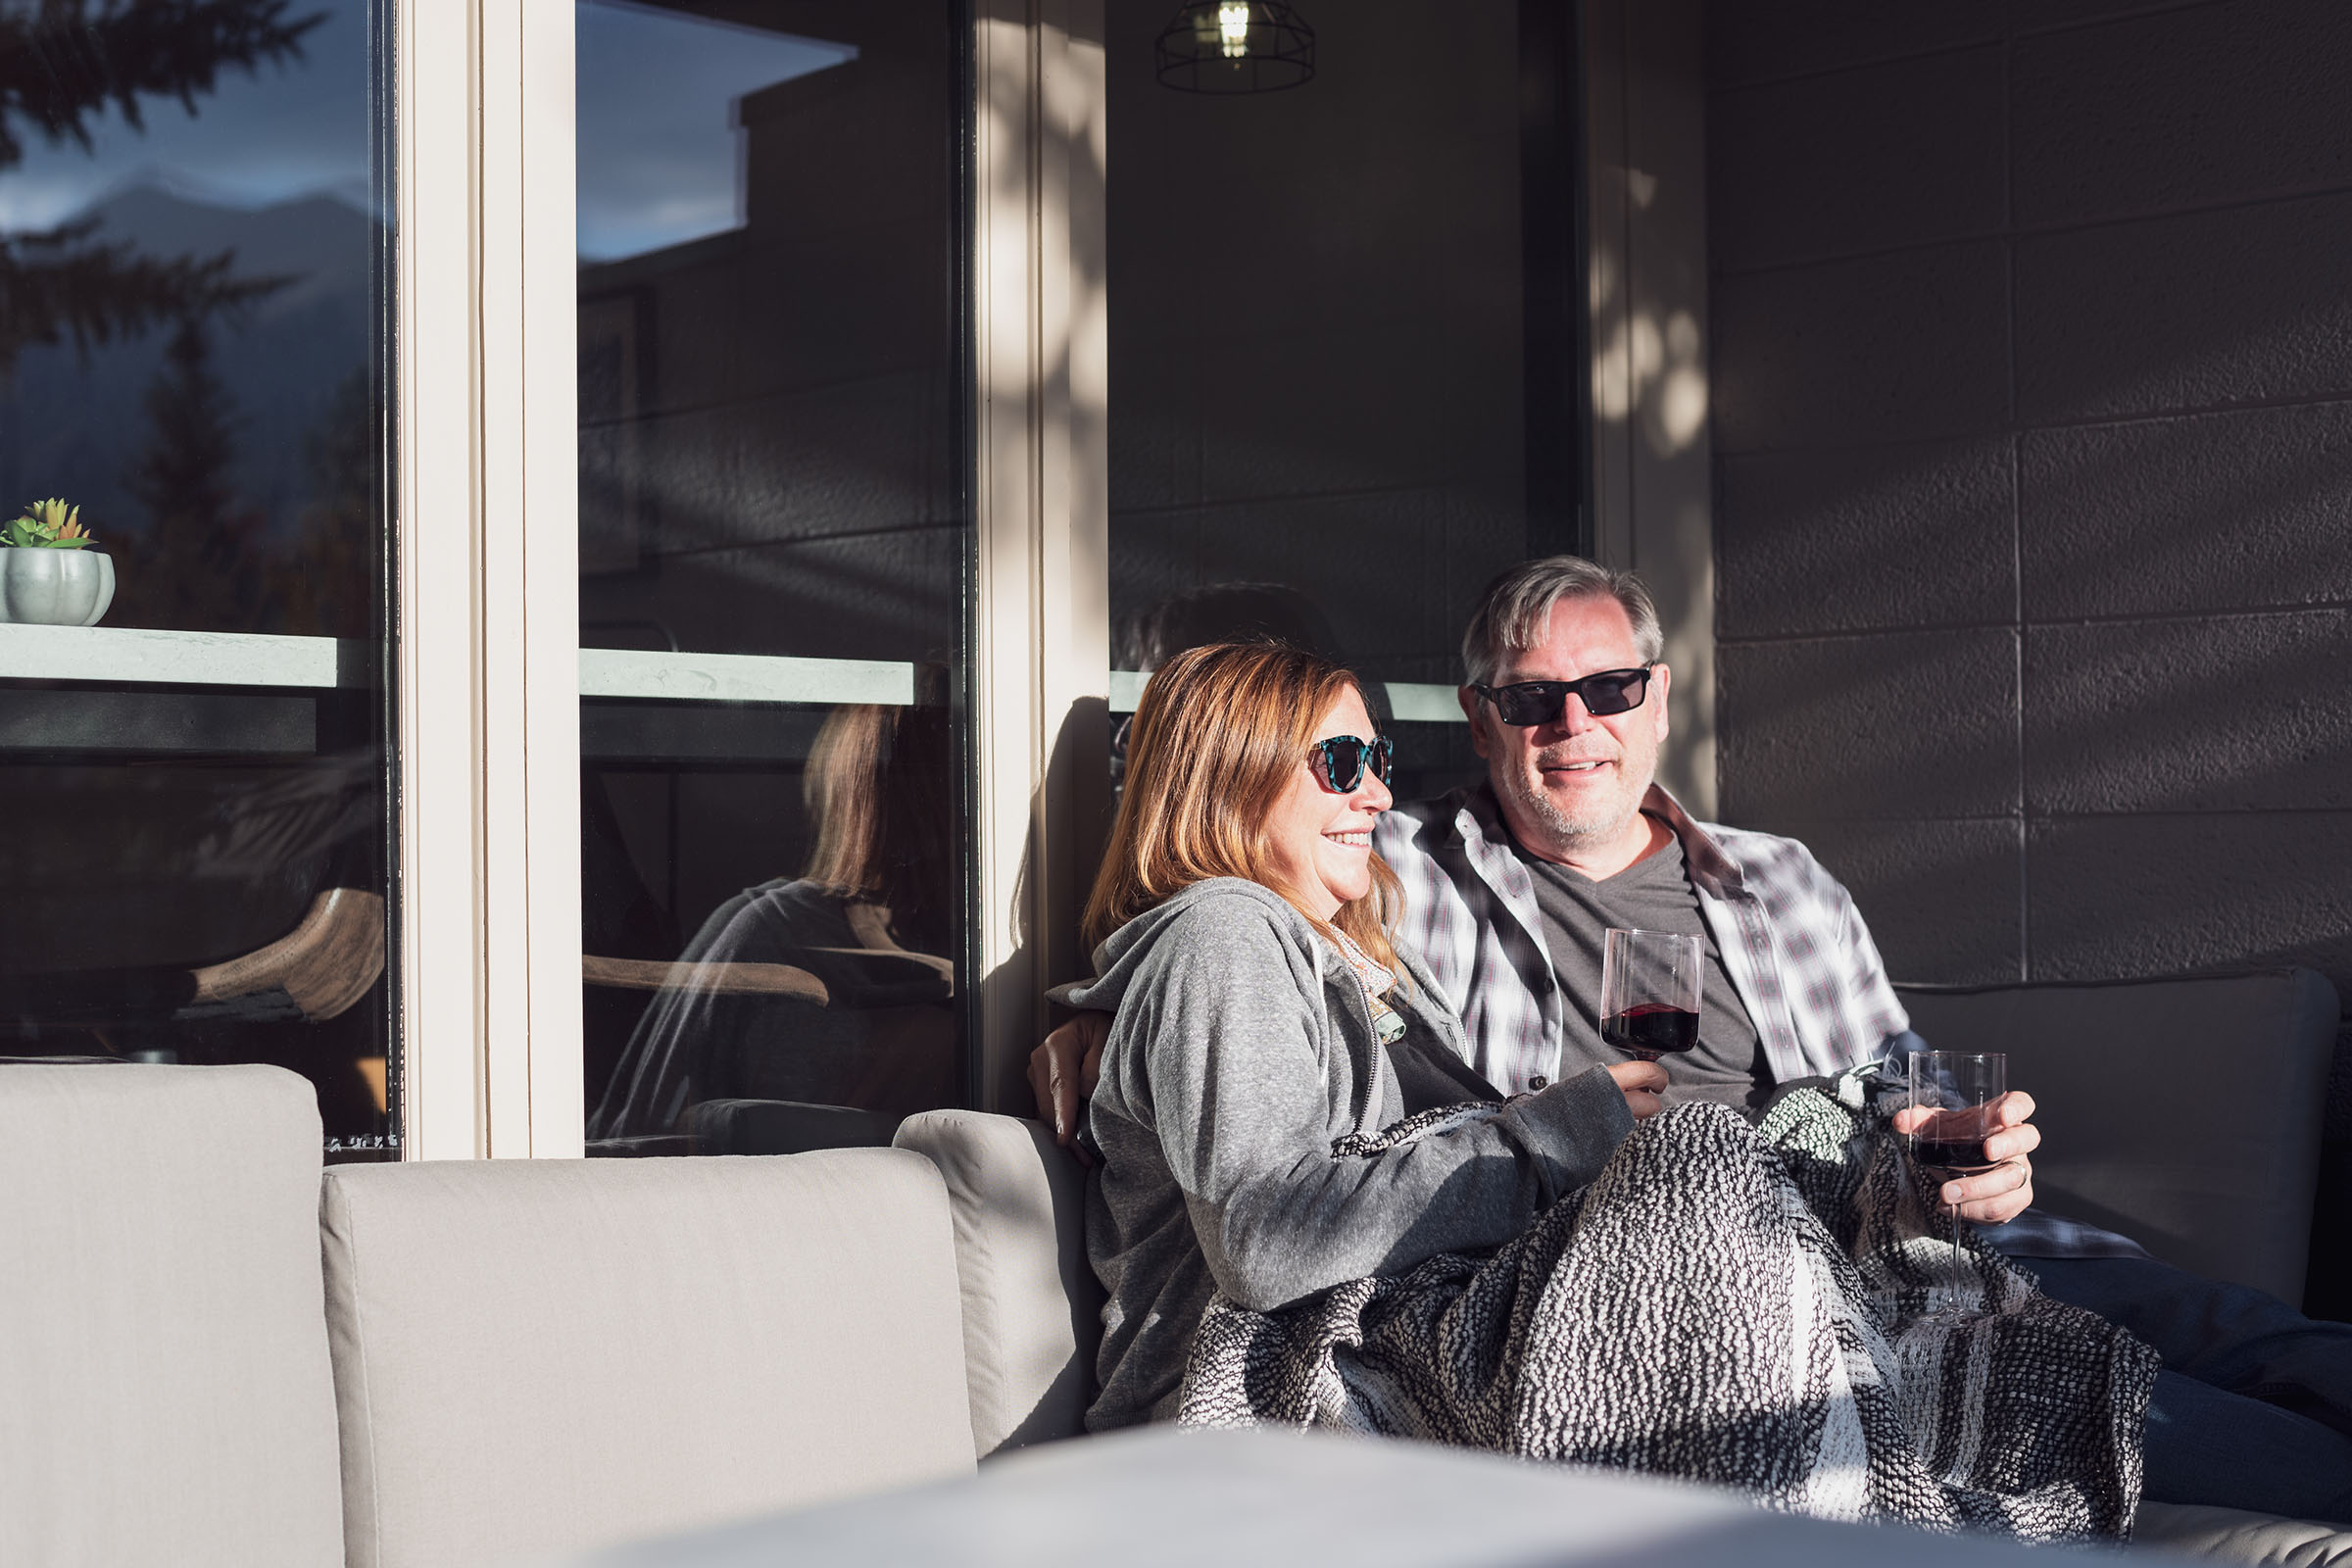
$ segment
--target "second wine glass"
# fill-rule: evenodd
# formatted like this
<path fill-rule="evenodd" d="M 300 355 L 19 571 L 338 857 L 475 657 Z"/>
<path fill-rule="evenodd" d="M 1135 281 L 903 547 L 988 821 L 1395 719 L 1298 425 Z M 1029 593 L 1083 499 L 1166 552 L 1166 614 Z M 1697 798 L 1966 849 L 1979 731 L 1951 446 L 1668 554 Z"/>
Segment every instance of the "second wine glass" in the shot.
<path fill-rule="evenodd" d="M 1924 1174 L 1938 1182 L 1986 1170 L 1998 1162 L 1987 1157 L 1984 1141 L 1996 1128 L 1992 1105 L 2005 1094 L 2005 1054 L 1919 1051 L 1909 1057 L 1910 1105 L 1930 1112 L 1910 1133 L 1913 1159 Z M 1964 1260 L 1959 1236 L 1960 1217 L 1956 1205 L 1949 1210 L 1952 1224 L 1952 1258 L 1956 1276 Z M 1938 1200 L 1935 1206 L 1940 1215 L 1944 1207 Z"/>

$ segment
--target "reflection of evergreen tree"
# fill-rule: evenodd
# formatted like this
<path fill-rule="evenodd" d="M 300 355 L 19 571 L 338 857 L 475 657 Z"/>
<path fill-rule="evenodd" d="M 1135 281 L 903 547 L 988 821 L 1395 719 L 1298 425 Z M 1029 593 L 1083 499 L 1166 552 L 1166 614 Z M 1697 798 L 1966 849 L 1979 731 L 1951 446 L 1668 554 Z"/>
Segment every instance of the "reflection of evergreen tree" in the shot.
<path fill-rule="evenodd" d="M 237 505 L 232 482 L 237 418 L 229 392 L 213 369 L 205 327 L 199 318 L 183 318 L 167 348 L 165 363 L 144 397 L 150 439 L 134 465 L 126 487 L 149 513 L 150 528 L 135 555 L 118 561 L 120 623 L 180 629 L 252 629 L 262 593 L 257 513 Z"/>
<path fill-rule="evenodd" d="M 141 333 L 151 326 L 240 307 L 284 285 L 285 279 L 231 280 L 232 251 L 208 258 L 188 256 L 161 260 L 139 256 L 128 243 L 90 243 L 95 220 L 0 238 L 0 372 L 5 372 L 25 347 L 56 344 L 69 332 L 79 350 Z"/>
<path fill-rule="evenodd" d="M 141 98 L 175 98 L 191 116 L 223 70 L 255 71 L 302 59 L 301 37 L 325 19 L 323 13 L 288 22 L 284 0 L 0 0 L 0 171 L 23 161 L 22 124 L 55 145 L 71 139 L 88 148 L 90 123 L 114 108 L 133 129 L 143 129 Z M 263 285 L 229 282 L 230 255 L 154 260 L 137 257 L 127 246 L 89 244 L 90 224 L 68 224 L 52 230 L 0 237 L 0 372 L 25 345 L 58 343 L 69 332 L 80 348 L 238 303 Z"/>
<path fill-rule="evenodd" d="M 304 440 L 311 494 L 289 551 L 272 564 L 270 598 L 281 618 L 277 629 L 299 634 L 362 637 L 371 634 L 376 590 L 378 456 L 381 449 L 380 407 L 369 372 L 363 366 L 336 385 L 318 423 Z"/>

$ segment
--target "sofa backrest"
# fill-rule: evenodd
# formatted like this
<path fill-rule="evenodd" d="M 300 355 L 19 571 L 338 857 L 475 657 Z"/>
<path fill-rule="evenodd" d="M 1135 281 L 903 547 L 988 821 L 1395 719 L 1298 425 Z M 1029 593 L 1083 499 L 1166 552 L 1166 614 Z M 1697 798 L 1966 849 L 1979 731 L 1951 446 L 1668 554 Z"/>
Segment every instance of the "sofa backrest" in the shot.
<path fill-rule="evenodd" d="M 321 1132 L 312 1086 L 292 1073 L 266 1066 L 193 1066 L 0 1064 L 0 1563 L 56 1568 L 332 1568 L 342 1557 L 334 1398 L 323 1316 L 317 1222 Z"/>
<path fill-rule="evenodd" d="M 864 1148 L 787 1156 L 415 1163 L 328 1170 L 321 1213 L 351 1568 L 409 1568 L 551 1555 L 964 1471 L 973 1466 L 954 1249 L 946 1192 L 929 1162 L 900 1151 Z"/>
<path fill-rule="evenodd" d="M 976 1111 L 940 1109 L 911 1116 L 901 1125 L 895 1142 L 930 1157 L 945 1177 L 955 1229 L 974 1446 L 981 1457 L 1080 1432 L 1093 1393 L 1102 1296 L 1085 1252 L 1085 1173 L 1041 1123 Z"/>
<path fill-rule="evenodd" d="M 1914 1028 L 1934 1048 L 2008 1052 L 2008 1083 L 2034 1096 L 2044 1143 L 2034 1156 L 2036 1200 L 2050 1210 L 2125 1233 L 2163 1260 L 2203 1275 L 2258 1287 L 2292 1304 L 2302 1300 L 2330 1061 L 2340 1013 L 2336 994 L 2325 978 L 2307 969 L 2278 969 L 2237 975 L 2105 983 L 2052 983 L 1968 988 L 1897 987 Z"/>

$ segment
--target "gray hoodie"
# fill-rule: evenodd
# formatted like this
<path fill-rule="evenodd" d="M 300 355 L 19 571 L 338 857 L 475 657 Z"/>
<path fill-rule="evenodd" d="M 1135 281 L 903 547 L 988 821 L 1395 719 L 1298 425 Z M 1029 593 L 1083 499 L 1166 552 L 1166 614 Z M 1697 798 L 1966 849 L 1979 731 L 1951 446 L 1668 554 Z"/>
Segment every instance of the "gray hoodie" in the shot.
<path fill-rule="evenodd" d="M 1090 1259 L 1109 1294 L 1098 1368 L 1102 1390 L 1087 1418 L 1095 1431 L 1171 1416 L 1191 1338 L 1215 1289 L 1253 1310 L 1273 1309 L 1348 1279 L 1401 1272 L 1442 1251 L 1490 1249 L 1508 1241 L 1559 1196 L 1591 1181 L 1634 1123 L 1621 1092 L 1601 1067 L 1494 1108 L 1444 1133 L 1368 1157 L 1334 1157 L 1332 1140 L 1395 1123 L 1406 1109 L 1357 981 L 1339 953 L 1283 897 L 1253 882 L 1226 877 L 1193 885 L 1120 928 L 1095 954 L 1099 977 L 1067 995 L 1073 1005 L 1115 1011 L 1088 1122 L 1104 1158 L 1088 1195 Z M 1407 957 L 1409 980 L 1388 998 L 1427 1045 L 1464 1054 L 1460 1024 L 1426 971 Z"/>

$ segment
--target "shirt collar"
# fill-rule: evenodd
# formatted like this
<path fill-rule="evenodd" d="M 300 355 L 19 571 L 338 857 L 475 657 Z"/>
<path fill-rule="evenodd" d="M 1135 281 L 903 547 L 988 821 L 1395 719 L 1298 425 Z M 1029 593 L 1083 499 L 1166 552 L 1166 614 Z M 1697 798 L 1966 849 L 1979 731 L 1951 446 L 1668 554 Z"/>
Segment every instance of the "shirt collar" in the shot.
<path fill-rule="evenodd" d="M 1681 843 L 1690 873 L 1707 893 L 1719 898 L 1738 896 L 1742 890 L 1742 875 L 1737 863 L 1703 825 L 1696 821 L 1663 786 L 1653 783 L 1643 798 L 1641 809 L 1663 820 Z M 1457 836 L 1465 845 L 1501 848 L 1509 843 L 1509 835 L 1491 782 L 1483 782 L 1450 794 L 1446 800 L 1453 805 L 1452 825 Z"/>

